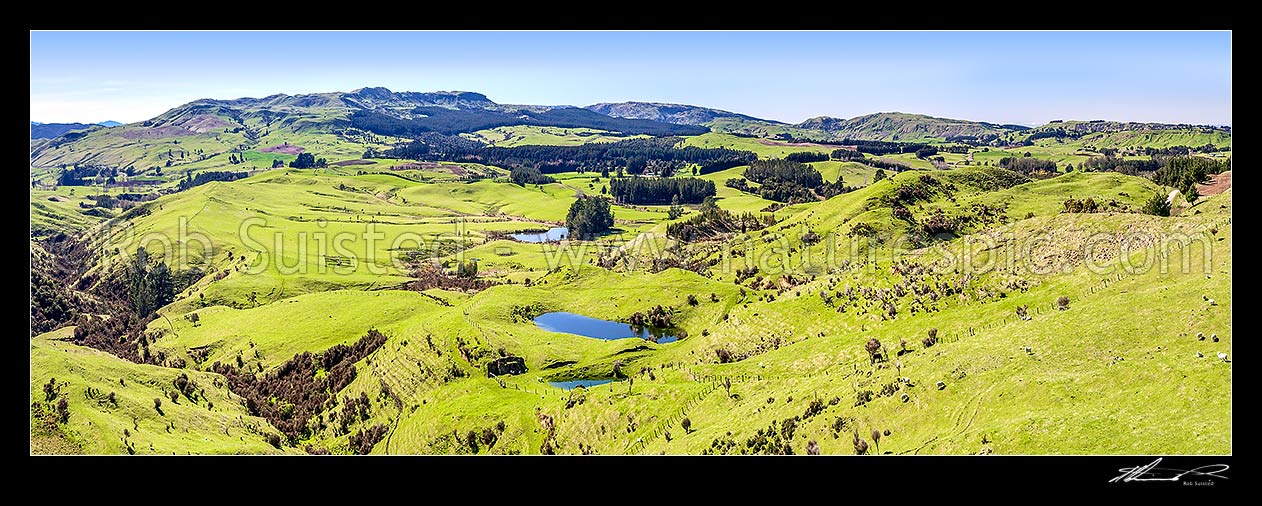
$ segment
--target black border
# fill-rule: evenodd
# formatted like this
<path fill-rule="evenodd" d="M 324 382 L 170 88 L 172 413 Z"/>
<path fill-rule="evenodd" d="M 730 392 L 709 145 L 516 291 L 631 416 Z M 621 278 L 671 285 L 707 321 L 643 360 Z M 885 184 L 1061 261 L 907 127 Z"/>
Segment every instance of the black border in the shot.
<path fill-rule="evenodd" d="M 131 484 L 142 496 L 161 488 L 174 493 L 183 487 L 157 477 L 200 476 L 195 482 L 220 482 L 226 497 L 257 488 L 273 495 L 328 493 L 363 482 L 360 493 L 433 500 L 425 490 L 457 491 L 463 499 L 524 497 L 581 501 L 575 493 L 587 485 L 602 493 L 593 500 L 641 497 L 648 480 L 683 479 L 682 487 L 713 496 L 748 492 L 786 499 L 818 494 L 838 500 L 852 499 L 862 491 L 894 498 L 907 491 L 925 491 L 956 499 L 1004 497 L 1006 490 L 1023 490 L 1024 499 L 1050 490 L 1159 494 L 1228 492 L 1237 480 L 1233 456 L 1165 456 L 1161 467 L 1189 469 L 1214 463 L 1232 466 L 1210 487 L 1164 482 L 1111 482 L 1124 468 L 1145 465 L 1159 457 L 1155 456 L 1045 456 L 789 457 L 579 457 L 347 457 L 326 459 L 318 457 L 35 457 L 29 476 L 46 483 L 31 490 L 66 490 L 65 485 L 90 475 L 93 483 Z M 30 30 L 294 30 L 935 30 L 1124 29 L 1231 30 L 1235 17 L 1204 8 L 1170 13 L 1132 5 L 1042 6 L 1025 15 L 1018 6 L 996 7 L 946 5 L 920 10 L 911 6 L 895 11 L 882 4 L 845 4 L 824 10 L 803 5 L 778 11 L 766 5 L 753 10 L 708 3 L 668 8 L 638 5 L 611 13 L 573 10 L 560 14 L 542 11 L 454 12 L 465 5 L 423 5 L 418 10 L 385 6 L 347 14 L 312 6 L 266 8 L 267 13 L 246 13 L 225 5 L 230 15 L 183 11 L 177 4 L 154 8 L 138 5 L 59 9 L 58 14 L 30 19 Z M 455 490 L 461 481 L 481 482 L 485 486 Z M 81 482 L 76 488 L 97 488 Z"/>

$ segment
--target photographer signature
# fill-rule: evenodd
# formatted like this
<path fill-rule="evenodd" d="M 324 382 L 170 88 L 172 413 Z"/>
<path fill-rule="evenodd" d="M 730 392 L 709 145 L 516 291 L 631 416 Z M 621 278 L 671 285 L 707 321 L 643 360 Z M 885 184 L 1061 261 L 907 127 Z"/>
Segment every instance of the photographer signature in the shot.
<path fill-rule="evenodd" d="M 1184 476 L 1193 475 L 1190 477 L 1207 477 L 1227 479 L 1227 477 L 1217 474 L 1228 470 L 1229 466 L 1225 464 L 1211 464 L 1188 470 L 1156 467 L 1163 460 L 1159 458 L 1151 463 L 1143 466 L 1124 468 L 1119 469 L 1123 474 L 1110 480 L 1109 483 L 1141 481 L 1167 481 L 1172 482 L 1181 481 Z"/>

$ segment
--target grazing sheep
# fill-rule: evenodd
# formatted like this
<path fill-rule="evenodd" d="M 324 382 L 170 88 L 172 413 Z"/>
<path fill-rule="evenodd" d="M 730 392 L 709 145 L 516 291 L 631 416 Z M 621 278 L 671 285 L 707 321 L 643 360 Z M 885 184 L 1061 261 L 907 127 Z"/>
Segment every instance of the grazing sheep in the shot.
<path fill-rule="evenodd" d="M 945 389 L 946 385 L 944 381 L 938 381 L 936 385 L 939 390 Z"/>
<path fill-rule="evenodd" d="M 909 401 L 909 395 L 905 392 L 900 395 L 900 400 L 905 403 Z"/>
<path fill-rule="evenodd" d="M 1216 301 L 1213 299 L 1209 299 L 1208 301 L 1210 306 L 1216 306 Z"/>
<path fill-rule="evenodd" d="M 1198 331 L 1197 336 L 1198 341 L 1202 341 L 1205 340 L 1205 336 L 1200 331 L 1199 333 Z"/>
<path fill-rule="evenodd" d="M 1217 355 L 1219 359 L 1225 362 L 1229 361 L 1228 360 L 1228 356 L 1227 353 L 1223 352 L 1218 352 Z"/>
<path fill-rule="evenodd" d="M 1196 352 L 1196 357 L 1198 358 L 1202 358 L 1204 357 L 1202 353 L 1199 351 Z"/>
<path fill-rule="evenodd" d="M 1219 342 L 1219 339 L 1217 335 L 1216 334 L 1212 334 L 1211 337 L 1211 341 L 1214 342 Z"/>
<path fill-rule="evenodd" d="M 1207 301 L 1209 300 L 1208 296 L 1203 294 L 1202 297 L 1203 297 L 1203 301 Z"/>

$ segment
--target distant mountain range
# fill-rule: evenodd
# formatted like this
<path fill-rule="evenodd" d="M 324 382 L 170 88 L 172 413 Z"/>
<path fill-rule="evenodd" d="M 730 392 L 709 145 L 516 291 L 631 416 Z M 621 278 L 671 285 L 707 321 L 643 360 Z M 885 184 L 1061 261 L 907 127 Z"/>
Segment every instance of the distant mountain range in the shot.
<path fill-rule="evenodd" d="M 714 121 L 720 118 L 729 118 L 768 123 L 779 124 L 783 123 L 755 118 L 751 116 L 721 110 L 682 104 L 643 102 L 600 103 L 584 107 L 589 110 L 613 117 L 633 119 L 645 119 L 676 124 L 693 125 L 703 125 Z"/>
<path fill-rule="evenodd" d="M 116 122 L 43 124 L 31 121 L 31 153 L 33 166 L 44 166 L 89 160 L 109 164 L 164 164 L 170 161 L 147 149 L 184 136 L 209 136 L 220 147 L 216 153 L 269 142 L 280 132 L 386 136 L 394 141 L 426 135 L 459 136 L 496 128 L 519 125 L 592 129 L 629 135 L 684 136 L 715 132 L 777 140 L 837 142 L 845 140 L 896 141 L 943 141 L 972 139 L 997 145 L 1027 142 L 1032 137 L 1076 137 L 1084 134 L 1126 131 L 1195 130 L 1213 135 L 1198 137 L 1194 141 L 1230 145 L 1230 127 L 1087 121 L 1056 121 L 1038 127 L 944 118 L 897 112 L 882 112 L 845 119 L 821 115 L 793 125 L 723 110 L 691 105 L 650 102 L 597 103 L 586 107 L 500 104 L 480 93 L 464 91 L 397 92 L 381 87 L 364 87 L 353 91 L 296 95 L 276 94 L 260 98 L 200 99 L 174 108 L 144 122 L 121 125 Z M 478 142 L 475 135 L 458 142 Z"/>
<path fill-rule="evenodd" d="M 97 126 L 108 127 L 120 126 L 122 123 L 114 121 L 106 121 L 94 124 L 78 123 L 44 123 L 31 121 L 31 139 L 49 139 L 58 137 L 68 132 L 76 130 L 81 130 Z"/>

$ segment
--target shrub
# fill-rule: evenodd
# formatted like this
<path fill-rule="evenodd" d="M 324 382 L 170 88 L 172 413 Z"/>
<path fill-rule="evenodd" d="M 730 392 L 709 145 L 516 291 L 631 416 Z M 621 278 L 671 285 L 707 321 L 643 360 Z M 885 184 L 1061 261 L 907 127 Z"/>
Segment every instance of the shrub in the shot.
<path fill-rule="evenodd" d="M 498 439 L 498 434 L 493 428 L 489 427 L 483 429 L 482 428 L 480 442 L 489 449 L 492 448 Z"/>
<path fill-rule="evenodd" d="M 813 417 L 823 411 L 825 406 L 821 400 L 817 399 L 813 399 L 809 404 L 803 416 L 804 419 Z"/>
<path fill-rule="evenodd" d="M 1061 310 L 1065 310 L 1069 309 L 1069 304 L 1070 302 L 1068 296 L 1060 296 L 1056 301 L 1057 309 Z"/>
<path fill-rule="evenodd" d="M 380 440 L 383 439 L 388 430 L 386 426 L 382 424 L 377 424 L 365 430 L 361 430 L 349 438 L 350 447 L 353 452 L 358 455 L 367 455 Z"/>
<path fill-rule="evenodd" d="M 687 303 L 691 306 L 695 306 L 699 304 L 699 302 L 695 295 L 689 294 L 687 297 Z"/>
<path fill-rule="evenodd" d="M 820 449 L 817 442 L 814 440 L 810 440 L 807 445 L 807 450 L 806 448 L 807 455 L 820 455 Z"/>
<path fill-rule="evenodd" d="M 266 438 L 267 443 L 274 447 L 279 449 L 281 446 L 281 437 L 277 434 L 273 433 L 269 433 Z"/>
<path fill-rule="evenodd" d="M 1161 193 L 1155 193 L 1153 197 L 1146 202 L 1142 209 L 1144 213 L 1152 215 L 1166 217 L 1170 216 L 1171 208 L 1170 204 Z"/>
<path fill-rule="evenodd" d="M 45 400 L 50 402 L 57 398 L 58 392 L 56 386 L 55 378 L 50 378 L 49 382 L 43 386 L 43 391 L 45 395 Z"/>
<path fill-rule="evenodd" d="M 67 423 L 70 415 L 69 409 L 68 402 L 66 398 L 61 398 L 58 402 L 56 407 L 58 418 L 61 424 Z"/>
<path fill-rule="evenodd" d="M 690 420 L 688 417 L 684 417 L 681 421 L 681 427 L 687 432 L 685 433 L 690 433 L 692 429 L 692 425 Z"/>
<path fill-rule="evenodd" d="M 856 455 L 865 455 L 868 449 L 868 445 L 865 440 L 858 436 L 858 432 L 853 432 L 853 444 L 855 451 Z"/>

